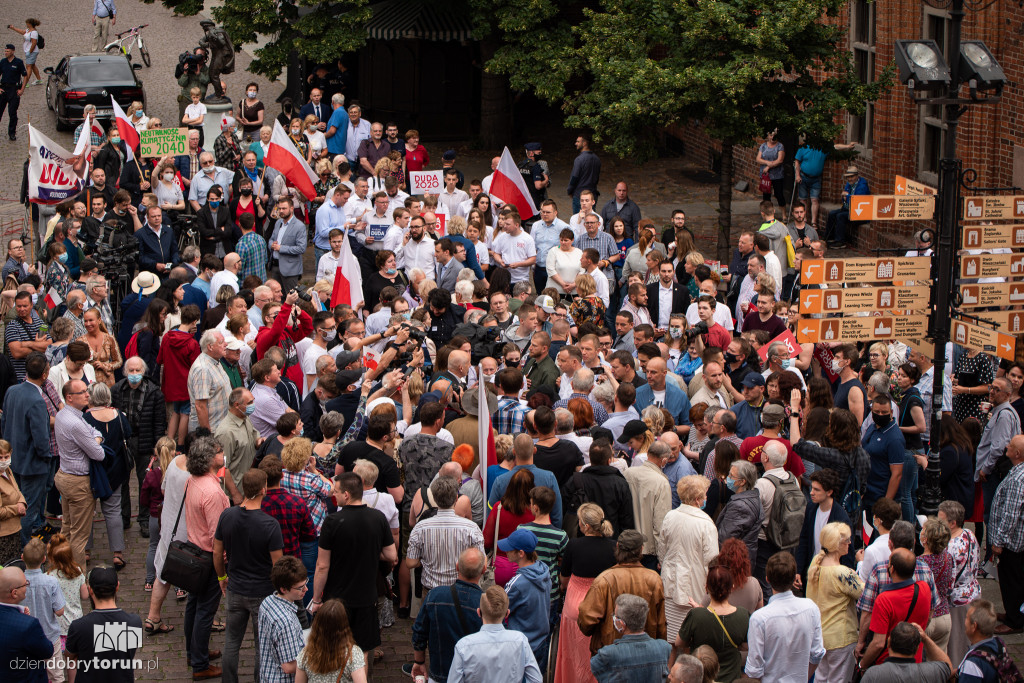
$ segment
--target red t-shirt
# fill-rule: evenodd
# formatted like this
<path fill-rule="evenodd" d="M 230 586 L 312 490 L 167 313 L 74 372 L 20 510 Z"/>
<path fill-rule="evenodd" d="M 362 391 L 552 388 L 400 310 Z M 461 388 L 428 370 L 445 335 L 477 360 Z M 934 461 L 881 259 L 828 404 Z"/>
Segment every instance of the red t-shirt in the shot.
<path fill-rule="evenodd" d="M 415 150 L 411 151 L 406 150 L 405 158 L 406 164 L 406 169 L 408 172 L 417 171 L 422 171 L 429 162 L 429 155 L 426 149 L 423 145 L 418 145 Z"/>
<path fill-rule="evenodd" d="M 721 324 L 715 323 L 709 329 L 708 333 L 702 336 L 702 340 L 705 345 L 722 349 L 723 351 L 728 347 L 732 340 L 732 336 Z"/>
<path fill-rule="evenodd" d="M 884 587 L 874 603 L 869 628 L 871 632 L 888 636 L 898 623 L 906 621 L 920 625 L 924 629 L 928 627 L 931 601 L 931 593 L 927 582 L 917 580 L 899 588 L 893 588 L 892 585 Z M 882 663 L 889 653 L 886 648 L 879 656 L 875 663 Z M 920 590 L 912 611 L 910 606 L 913 601 L 915 584 Z M 916 652 L 916 661 L 921 663 L 923 656 L 923 645 Z"/>
<path fill-rule="evenodd" d="M 805 468 L 800 457 L 795 452 L 787 439 L 776 437 L 768 437 L 761 435 L 745 438 L 740 445 L 740 457 L 750 462 L 756 464 L 761 462 L 761 453 L 764 445 L 769 441 L 778 441 L 786 446 L 787 452 L 787 459 L 784 469 L 798 478 L 805 474 Z"/>

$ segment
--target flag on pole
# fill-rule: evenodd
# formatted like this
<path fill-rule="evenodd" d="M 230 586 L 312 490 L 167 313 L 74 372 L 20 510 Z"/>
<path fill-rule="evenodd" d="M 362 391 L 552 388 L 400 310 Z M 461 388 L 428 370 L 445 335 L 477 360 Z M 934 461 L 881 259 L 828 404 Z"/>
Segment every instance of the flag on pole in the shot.
<path fill-rule="evenodd" d="M 869 520 L 866 510 L 862 512 L 862 531 L 861 529 L 863 545 L 865 548 L 870 544 L 870 540 L 872 533 L 874 530 Z"/>
<path fill-rule="evenodd" d="M 127 116 L 117 103 L 113 96 L 111 96 L 112 106 L 115 117 L 115 123 L 121 138 L 126 147 L 126 161 L 132 161 L 134 158 L 134 150 L 138 148 L 140 143 L 140 138 L 139 134 Z"/>
<path fill-rule="evenodd" d="M 528 189 L 522 175 L 516 165 L 507 147 L 505 147 L 497 168 L 491 180 L 490 195 L 506 204 L 511 204 L 516 207 L 522 219 L 526 220 L 537 214 L 538 210 Z"/>
<path fill-rule="evenodd" d="M 481 363 L 477 371 L 478 384 L 477 388 L 478 396 L 478 439 L 477 450 L 483 489 L 486 497 L 487 489 L 487 471 L 489 466 L 497 464 L 496 450 L 490 414 L 487 408 L 486 384 Z"/>
<path fill-rule="evenodd" d="M 53 309 L 63 303 L 63 299 L 55 288 L 50 288 L 45 297 L 45 302 L 48 309 Z"/>
<path fill-rule="evenodd" d="M 76 159 L 74 155 L 44 135 L 30 124 L 29 129 L 29 141 L 28 196 L 31 203 L 51 205 L 58 204 L 78 194 L 84 186 L 88 173 L 88 157 L 81 157 Z M 88 135 L 80 136 L 78 148 L 89 150 Z"/>
<path fill-rule="evenodd" d="M 282 173 L 290 185 L 298 189 L 308 199 L 313 199 L 316 195 L 314 187 L 317 177 L 307 163 L 300 155 L 295 145 L 285 132 L 279 121 L 275 120 L 273 132 L 264 161 L 266 165 Z"/>
<path fill-rule="evenodd" d="M 347 304 L 354 309 L 363 303 L 362 282 L 360 266 L 351 249 L 346 231 L 342 245 L 334 280 L 330 304 L 332 308 L 340 304 Z"/>

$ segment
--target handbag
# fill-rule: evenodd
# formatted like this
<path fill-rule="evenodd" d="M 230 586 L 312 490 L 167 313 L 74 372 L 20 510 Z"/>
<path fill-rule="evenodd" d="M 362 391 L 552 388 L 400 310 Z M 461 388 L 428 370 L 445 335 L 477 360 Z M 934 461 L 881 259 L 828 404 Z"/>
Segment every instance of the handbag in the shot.
<path fill-rule="evenodd" d="M 164 582 L 184 589 L 189 592 L 199 594 L 208 588 L 214 569 L 212 559 L 212 553 L 208 553 L 195 544 L 188 541 L 171 540 L 160 577 Z M 187 495 L 187 485 L 177 514 L 171 537 L 173 539 L 176 534 Z"/>
<path fill-rule="evenodd" d="M 772 192 L 772 182 L 769 176 L 769 172 L 766 170 L 760 174 L 759 191 L 763 194 L 767 194 Z"/>

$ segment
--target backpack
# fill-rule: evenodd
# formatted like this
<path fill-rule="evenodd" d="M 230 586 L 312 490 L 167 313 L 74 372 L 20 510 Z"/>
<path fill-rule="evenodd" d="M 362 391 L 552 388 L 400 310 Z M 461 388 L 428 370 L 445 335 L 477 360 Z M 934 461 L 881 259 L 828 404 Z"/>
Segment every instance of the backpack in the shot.
<path fill-rule="evenodd" d="M 45 48 L 45 40 L 42 35 L 37 33 L 37 44 L 36 46 L 39 51 Z"/>
<path fill-rule="evenodd" d="M 767 539 L 783 550 L 792 548 L 799 544 L 805 515 L 806 500 L 795 476 L 791 474 L 788 479 L 782 480 L 772 474 L 764 477 L 772 482 L 775 488 L 769 522 L 765 530 Z"/>
<path fill-rule="evenodd" d="M 843 484 L 839 495 L 835 498 L 852 519 L 854 519 L 857 511 L 861 506 L 862 494 L 860 488 L 860 483 L 856 467 L 856 457 L 852 455 L 846 462 L 849 469 L 849 474 Z"/>
<path fill-rule="evenodd" d="M 1024 679 L 1013 660 L 1006 651 L 1005 645 L 1001 639 L 996 636 L 996 640 L 999 645 L 999 652 L 994 652 L 984 647 L 973 650 L 968 657 L 974 657 L 982 660 L 989 664 L 996 671 L 998 680 L 1002 683 L 1023 683 Z"/>

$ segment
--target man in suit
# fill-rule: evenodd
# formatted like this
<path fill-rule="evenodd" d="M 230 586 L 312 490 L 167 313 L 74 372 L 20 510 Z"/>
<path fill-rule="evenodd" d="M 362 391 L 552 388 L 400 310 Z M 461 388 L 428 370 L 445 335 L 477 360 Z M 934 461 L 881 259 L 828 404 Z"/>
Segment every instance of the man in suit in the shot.
<path fill-rule="evenodd" d="M 438 272 L 437 284 L 439 288 L 450 292 L 454 291 L 461 265 L 455 258 L 456 247 L 450 239 L 444 238 L 435 243 L 435 259 Z"/>
<path fill-rule="evenodd" d="M 54 655 L 54 646 L 47 638 L 38 619 L 28 614 L 21 604 L 26 598 L 28 583 L 22 569 L 15 567 L 0 569 L 0 680 L 12 683 L 44 683 L 48 680 L 44 663 Z"/>
<path fill-rule="evenodd" d="M 21 519 L 21 539 L 23 544 L 28 542 L 33 531 L 42 524 L 45 500 L 54 473 L 51 469 L 53 458 L 50 439 L 50 419 L 41 389 L 49 370 L 49 364 L 42 353 L 33 352 L 25 359 L 26 380 L 10 388 L 5 397 L 0 426 L 3 436 L 11 445 L 13 454 L 11 468 L 26 501 L 26 513 Z"/>
<path fill-rule="evenodd" d="M 811 504 L 806 506 L 805 518 L 799 543 L 796 549 L 798 580 L 805 579 L 807 570 L 814 557 L 821 548 L 820 541 L 820 532 L 826 523 L 841 522 L 853 527 L 849 516 L 843 505 L 834 500 L 834 495 L 839 494 L 841 483 L 838 475 L 833 469 L 824 468 L 816 471 L 808 477 L 812 483 L 810 491 Z M 851 568 L 856 567 L 852 543 L 848 553 L 841 558 L 841 563 Z"/>
<path fill-rule="evenodd" d="M 322 98 L 322 91 L 318 88 L 313 88 L 310 93 L 310 101 L 301 107 L 300 112 L 300 118 L 304 120 L 308 116 L 312 114 L 317 117 L 318 122 L 317 127 L 321 132 L 326 130 L 326 121 L 325 114 L 329 114 L 330 110 L 321 102 Z"/>
<path fill-rule="evenodd" d="M 282 289 L 287 292 L 296 286 L 303 273 L 303 257 L 307 244 L 307 233 L 306 226 L 294 216 L 291 197 L 286 195 L 281 197 L 277 202 L 278 218 L 269 242 L 271 274 L 281 282 Z"/>
<path fill-rule="evenodd" d="M 167 278 L 171 269 L 180 262 L 177 243 L 170 225 L 164 222 L 162 210 L 155 206 L 147 209 L 145 223 L 135 234 L 140 246 L 138 261 L 140 269 L 155 273 L 163 279 Z"/>
<path fill-rule="evenodd" d="M 665 260 L 659 267 L 659 281 L 647 286 L 648 302 L 647 307 L 650 313 L 652 323 L 657 330 L 662 331 L 668 329 L 670 316 L 674 312 L 685 313 L 689 305 L 690 297 L 687 288 L 675 280 L 675 270 L 670 260 Z"/>

